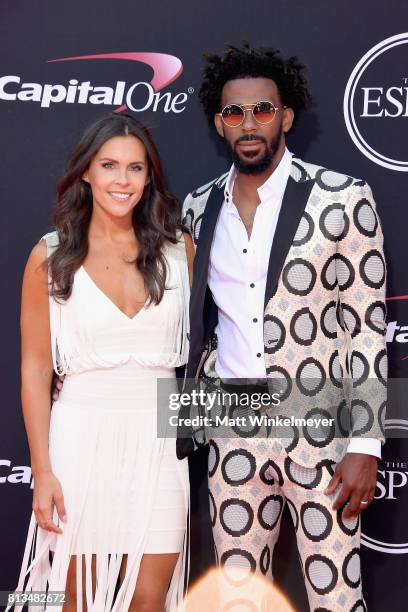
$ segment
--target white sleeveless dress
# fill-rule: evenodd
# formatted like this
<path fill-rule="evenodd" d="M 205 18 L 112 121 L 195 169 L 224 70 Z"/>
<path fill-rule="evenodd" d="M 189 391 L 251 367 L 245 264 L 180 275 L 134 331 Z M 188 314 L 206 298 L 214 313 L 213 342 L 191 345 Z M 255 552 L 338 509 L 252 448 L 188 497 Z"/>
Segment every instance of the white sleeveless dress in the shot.
<path fill-rule="evenodd" d="M 164 249 L 168 273 L 165 292 L 161 304 L 145 306 L 133 319 L 124 314 L 96 285 L 83 267 L 76 271 L 71 298 L 61 304 L 50 297 L 50 321 L 54 370 L 66 375 L 63 388 L 51 411 L 49 450 L 53 471 L 62 484 L 68 522 L 61 524 L 55 511 L 54 519 L 64 531 L 62 535 L 51 534 L 38 527 L 32 515 L 19 583 L 17 590 L 52 591 L 64 590 L 70 557 L 75 554 L 77 561 L 77 594 L 86 589 L 88 612 L 126 612 L 133 595 L 143 553 L 180 553 L 167 597 L 166 610 L 176 610 L 181 605 L 188 562 L 187 524 L 189 511 L 188 463 L 176 459 L 174 437 L 165 439 L 157 437 L 157 380 L 165 378 L 177 393 L 175 367 L 186 363 L 188 352 L 188 326 L 189 277 L 183 237 L 179 233 L 177 245 L 167 244 Z M 116 596 L 115 592 L 123 555 L 127 555 L 126 575 Z M 45 235 L 49 254 L 58 245 L 56 232 Z M 91 565 L 93 554 L 96 558 L 97 588 L 93 599 Z M 84 582 L 80 568 L 84 561 L 86 568 Z M 77 612 L 82 612 L 82 600 L 78 597 Z M 52 610 L 62 609 L 53 605 Z"/>

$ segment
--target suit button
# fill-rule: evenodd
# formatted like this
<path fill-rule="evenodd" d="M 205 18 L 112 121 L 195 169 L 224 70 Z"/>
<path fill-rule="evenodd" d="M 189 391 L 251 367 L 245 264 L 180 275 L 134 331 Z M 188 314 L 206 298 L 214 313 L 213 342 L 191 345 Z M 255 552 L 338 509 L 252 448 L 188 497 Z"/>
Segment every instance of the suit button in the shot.
<path fill-rule="evenodd" d="M 245 254 L 247 253 L 247 249 L 244 248 L 243 251 L 244 255 Z"/>
<path fill-rule="evenodd" d="M 253 322 L 256 323 L 258 322 L 258 320 L 255 316 L 255 318 L 253 318 Z"/>
<path fill-rule="evenodd" d="M 250 285 L 251 288 L 254 288 L 255 286 L 254 282 L 253 284 L 252 282 Z"/>
<path fill-rule="evenodd" d="M 262 356 L 261 353 L 257 353 L 257 357 L 260 358 Z"/>

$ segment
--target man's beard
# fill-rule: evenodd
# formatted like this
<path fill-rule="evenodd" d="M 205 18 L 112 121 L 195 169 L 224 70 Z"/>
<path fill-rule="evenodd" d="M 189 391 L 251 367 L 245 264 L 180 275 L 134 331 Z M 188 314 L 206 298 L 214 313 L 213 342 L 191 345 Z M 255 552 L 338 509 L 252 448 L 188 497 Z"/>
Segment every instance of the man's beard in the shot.
<path fill-rule="evenodd" d="M 262 142 L 266 145 L 268 144 L 265 138 L 261 136 L 254 136 L 250 134 L 243 136 L 236 141 L 234 148 L 231 147 L 232 158 L 234 165 L 239 172 L 249 175 L 260 174 L 269 168 L 278 150 L 282 132 L 282 128 L 270 143 L 269 147 L 267 146 L 264 154 L 258 161 L 254 162 L 242 159 L 235 150 L 235 146 L 240 142 L 245 141 L 258 140 Z"/>

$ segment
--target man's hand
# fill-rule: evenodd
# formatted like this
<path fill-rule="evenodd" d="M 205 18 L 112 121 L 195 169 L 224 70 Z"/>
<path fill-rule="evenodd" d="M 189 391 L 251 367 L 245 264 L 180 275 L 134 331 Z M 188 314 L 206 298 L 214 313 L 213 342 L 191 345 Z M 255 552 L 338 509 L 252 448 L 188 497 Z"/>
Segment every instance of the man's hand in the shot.
<path fill-rule="evenodd" d="M 54 373 L 52 384 L 52 400 L 57 401 L 59 397 L 59 394 L 63 386 L 64 378 L 66 377 L 62 376 L 58 376 Z"/>
<path fill-rule="evenodd" d="M 326 495 L 333 494 L 341 482 L 341 487 L 332 507 L 334 511 L 339 509 L 349 502 L 343 513 L 343 519 L 350 520 L 355 518 L 365 509 L 370 505 L 374 498 L 377 476 L 377 457 L 367 454 L 350 452 L 346 454 L 342 461 L 337 464 L 334 475 L 325 491 Z"/>

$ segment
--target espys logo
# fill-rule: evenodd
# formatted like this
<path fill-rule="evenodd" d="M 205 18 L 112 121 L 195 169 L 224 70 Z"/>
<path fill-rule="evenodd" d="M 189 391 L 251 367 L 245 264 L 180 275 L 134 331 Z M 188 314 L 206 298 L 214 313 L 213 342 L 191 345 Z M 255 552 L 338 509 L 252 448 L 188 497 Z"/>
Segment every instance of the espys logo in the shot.
<path fill-rule="evenodd" d="M 402 508 L 408 503 L 408 462 L 396 460 L 383 460 L 382 465 L 378 472 L 375 498 L 376 502 L 375 506 L 386 514 L 388 520 L 384 521 L 378 520 L 378 514 L 372 517 L 376 520 L 369 524 L 369 531 L 374 531 L 378 533 L 379 526 L 385 537 L 389 535 L 389 539 L 394 539 L 397 527 L 400 535 L 398 539 L 403 539 L 403 542 L 393 542 L 377 539 L 367 535 L 367 523 L 361 535 L 361 543 L 367 547 L 377 551 L 392 554 L 408 554 L 408 539 L 406 535 L 406 523 L 404 515 L 399 512 L 399 525 L 396 524 L 396 519 L 391 502 L 401 504 Z M 401 438 L 406 438 L 408 431 L 408 420 L 402 419 L 385 419 L 385 431 L 399 431 Z M 381 508 L 377 505 L 381 499 Z M 393 441 L 389 439 L 388 444 Z"/>
<path fill-rule="evenodd" d="M 129 85 L 124 81 L 117 81 L 114 86 L 93 86 L 89 80 L 80 82 L 76 79 L 70 79 L 68 84 L 34 83 L 22 82 L 21 76 L 9 75 L 0 77 L 0 100 L 11 101 L 27 101 L 40 103 L 41 107 L 48 108 L 55 103 L 105 105 L 116 106 L 115 112 L 120 112 L 128 108 L 136 113 L 150 110 L 154 112 L 161 110 L 166 113 L 172 112 L 177 114 L 183 112 L 189 95 L 195 91 L 189 87 L 188 92 L 180 92 L 174 95 L 169 92 L 160 93 L 162 89 L 175 81 L 183 71 L 182 62 L 176 57 L 169 54 L 145 52 L 132 52 L 130 53 L 114 53 L 69 57 L 47 61 L 49 63 L 86 60 L 124 60 L 145 63 L 153 69 L 153 76 L 150 82 L 142 81 L 133 83 Z"/>
<path fill-rule="evenodd" d="M 353 70 L 346 87 L 343 107 L 346 126 L 354 143 L 363 154 L 375 163 L 389 169 L 408 172 L 408 155 L 406 149 L 408 134 L 408 68 L 406 60 L 408 33 L 403 33 L 386 39 L 375 46 L 364 55 Z"/>

